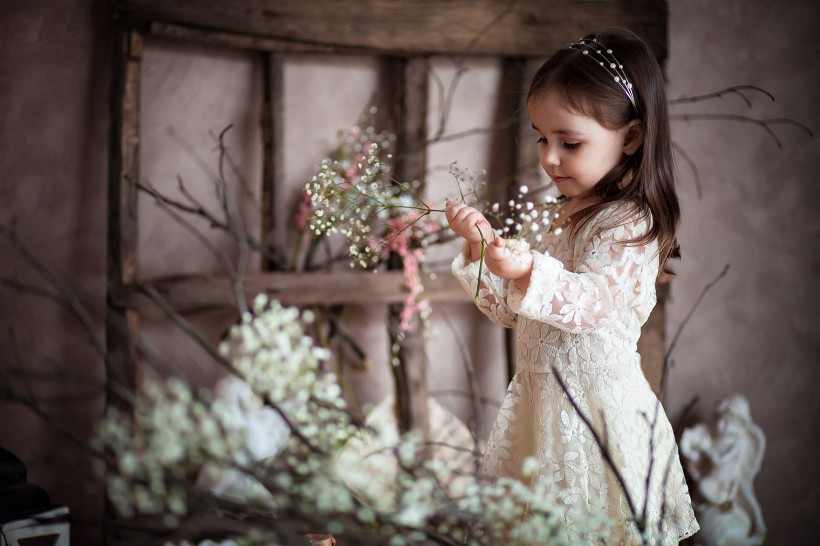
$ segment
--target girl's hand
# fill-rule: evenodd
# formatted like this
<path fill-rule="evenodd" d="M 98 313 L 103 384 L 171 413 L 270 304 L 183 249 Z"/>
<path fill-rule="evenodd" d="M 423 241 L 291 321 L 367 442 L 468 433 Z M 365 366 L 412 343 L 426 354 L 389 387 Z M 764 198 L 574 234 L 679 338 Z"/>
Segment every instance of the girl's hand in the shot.
<path fill-rule="evenodd" d="M 488 245 L 495 239 L 495 233 L 490 224 L 482 214 L 476 209 L 461 203 L 454 203 L 447 201 L 445 209 L 446 218 L 451 229 L 457 234 L 464 238 L 470 245 L 480 244 L 482 240 L 482 234 Z"/>
<path fill-rule="evenodd" d="M 515 281 L 524 292 L 528 286 L 533 264 L 533 257 L 530 251 L 498 236 L 485 250 L 485 264 L 492 273 L 502 278 Z"/>

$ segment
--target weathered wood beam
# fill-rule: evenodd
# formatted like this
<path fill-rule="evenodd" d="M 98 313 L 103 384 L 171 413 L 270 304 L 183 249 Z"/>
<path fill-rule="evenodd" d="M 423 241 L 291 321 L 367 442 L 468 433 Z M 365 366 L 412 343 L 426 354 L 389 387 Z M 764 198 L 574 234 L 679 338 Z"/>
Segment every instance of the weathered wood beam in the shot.
<path fill-rule="evenodd" d="M 134 24 L 164 23 L 203 32 L 218 33 L 216 39 L 224 39 L 229 34 L 259 40 L 257 46 L 274 49 L 329 47 L 335 50 L 360 50 L 380 54 L 457 54 L 520 56 L 544 56 L 589 32 L 611 26 L 631 28 L 644 38 L 660 59 L 667 57 L 667 26 L 668 12 L 665 0 L 609 0 L 589 1 L 567 0 L 456 0 L 379 0 L 245 0 L 241 2 L 222 2 L 211 0 L 111 0 L 113 17 Z"/>
<path fill-rule="evenodd" d="M 259 294 L 265 294 L 287 305 L 301 306 L 315 304 L 337 305 L 342 304 L 389 304 L 402 302 L 407 294 L 402 271 L 389 271 L 376 274 L 356 271 L 291 273 L 277 272 L 251 273 L 246 275 L 244 285 L 245 293 L 249 300 Z M 233 283 L 227 277 L 202 275 L 160 279 L 149 281 L 176 311 L 183 313 L 190 313 L 215 308 L 235 306 Z M 451 275 L 443 272 L 434 279 L 424 279 L 425 295 L 433 302 L 471 302 L 470 298 Z M 151 300 L 140 292 L 138 285 L 124 287 L 115 294 L 113 304 L 143 312 L 152 307 Z"/>
<path fill-rule="evenodd" d="M 106 332 L 107 360 L 106 364 L 107 388 L 106 405 L 128 410 L 131 402 L 122 393 L 136 393 L 140 382 L 136 342 L 138 319 L 137 314 L 114 301 L 113 295 L 122 291 L 123 287 L 136 281 L 137 277 L 136 247 L 137 243 L 137 188 L 127 180 L 137 181 L 139 176 L 139 156 L 140 66 L 143 44 L 140 32 L 115 28 L 112 47 L 112 70 L 109 102 L 110 114 L 108 192 L 107 263 L 107 297 Z"/>
<path fill-rule="evenodd" d="M 121 291 L 124 286 L 137 280 L 136 246 L 137 242 L 137 219 L 136 215 L 137 197 L 135 186 L 128 183 L 128 179 L 136 181 L 139 175 L 139 154 L 140 68 L 143 46 L 141 33 L 114 27 L 112 35 L 111 62 L 111 77 L 109 95 L 109 126 L 107 255 L 107 300 L 105 326 L 106 340 L 106 357 L 105 361 L 106 389 L 105 412 L 115 408 L 127 416 L 133 411 L 132 399 L 140 389 L 141 375 L 137 346 L 139 319 L 135 311 L 115 302 L 113 295 Z M 103 542 L 108 545 L 121 543 L 116 524 L 105 527 Z M 116 511 L 106 496 L 105 507 L 106 521 L 115 521 Z"/>
<path fill-rule="evenodd" d="M 281 243 L 274 238 L 276 233 L 277 189 L 283 187 L 284 137 L 284 89 L 283 64 L 280 54 L 265 53 L 263 61 L 263 118 L 262 123 L 263 145 L 262 213 L 262 230 L 263 238 L 266 243 Z M 264 260 L 263 267 L 268 270 L 276 268 L 270 260 Z"/>
<path fill-rule="evenodd" d="M 393 364 L 393 370 L 396 381 L 396 407 L 399 429 L 403 431 L 417 430 L 425 440 L 430 437 L 428 406 L 429 392 L 426 375 L 427 360 L 422 331 L 421 321 L 416 315 L 411 332 L 401 333 L 398 328 L 403 304 L 392 304 L 389 309 L 389 330 L 393 340 L 398 335 L 403 336 L 398 355 L 399 365 Z M 402 95 L 399 124 L 397 174 L 404 182 L 419 181 L 418 193 L 423 196 L 426 173 L 426 149 L 429 82 L 429 68 L 428 59 L 424 57 L 412 57 L 403 61 L 404 67 L 401 82 Z"/>

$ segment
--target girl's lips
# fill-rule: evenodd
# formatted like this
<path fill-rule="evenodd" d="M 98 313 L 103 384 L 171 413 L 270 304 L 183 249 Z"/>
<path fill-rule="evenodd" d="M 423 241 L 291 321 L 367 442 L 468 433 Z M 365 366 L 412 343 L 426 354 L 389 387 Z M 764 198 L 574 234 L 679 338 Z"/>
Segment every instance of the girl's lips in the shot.
<path fill-rule="evenodd" d="M 551 179 L 556 183 L 562 182 L 568 179 L 570 177 L 558 176 L 551 176 Z"/>

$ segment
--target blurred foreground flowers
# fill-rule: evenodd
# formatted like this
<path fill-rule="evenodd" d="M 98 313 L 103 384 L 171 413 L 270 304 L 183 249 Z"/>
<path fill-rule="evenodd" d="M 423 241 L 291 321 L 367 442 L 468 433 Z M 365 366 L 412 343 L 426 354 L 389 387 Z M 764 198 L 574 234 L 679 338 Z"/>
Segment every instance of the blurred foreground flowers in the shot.
<path fill-rule="evenodd" d="M 349 414 L 335 375 L 325 370 L 326 350 L 316 346 L 304 330 L 314 319 L 311 312 L 287 308 L 261 295 L 219 348 L 229 361 L 233 371 L 213 391 L 193 388 L 176 378 L 148 386 L 136 409 L 135 425 L 130 417 L 110 410 L 102 426 L 99 441 L 107 456 L 106 481 L 110 499 L 122 517 L 158 517 L 167 533 L 179 540 L 234 539 L 240 544 L 303 544 L 307 532 L 333 532 L 340 544 L 583 544 L 591 537 L 603 536 L 604 522 L 596 513 L 572 515 L 572 539 L 564 526 L 569 511 L 551 491 L 548 483 L 525 484 L 512 478 L 484 482 L 479 475 L 477 445 L 465 428 L 426 445 L 415 433 L 400 435 L 390 423 L 390 411 L 374 409 L 366 423 L 359 423 Z M 524 475 L 532 475 L 538 464 L 529 460 Z"/>

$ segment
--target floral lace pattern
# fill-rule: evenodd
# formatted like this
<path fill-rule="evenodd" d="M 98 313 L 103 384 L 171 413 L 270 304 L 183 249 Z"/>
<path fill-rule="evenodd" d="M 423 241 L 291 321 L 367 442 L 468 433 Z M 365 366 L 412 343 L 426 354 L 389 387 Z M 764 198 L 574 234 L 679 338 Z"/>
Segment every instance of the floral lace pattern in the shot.
<path fill-rule="evenodd" d="M 623 243 L 645 233 L 651 221 L 629 205 L 613 205 L 600 212 L 576 235 L 549 233 L 539 242 L 530 241 L 534 259 L 530 285 L 526 292 L 485 270 L 481 273 L 478 308 L 498 325 L 516 328 L 517 369 L 489 437 L 482 469 L 487 476 L 514 476 L 526 482 L 520 471 L 526 457 L 535 457 L 540 467 L 533 480 L 548 480 L 565 493 L 565 503 L 578 506 L 591 505 L 602 509 L 613 521 L 611 544 L 641 544 L 641 538 L 621 487 L 602 457 L 600 448 L 564 393 L 552 370 L 557 368 L 575 402 L 601 436 L 606 436 L 609 448 L 638 514 L 646 512 L 647 528 L 662 544 L 674 544 L 698 530 L 671 425 L 641 370 L 637 346 L 640 329 L 656 302 L 655 285 L 658 269 L 657 244 L 639 245 Z M 453 261 L 452 271 L 468 293 L 474 294 L 478 275 L 478 262 L 466 264 L 463 253 Z"/>

